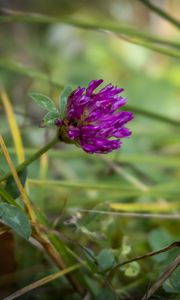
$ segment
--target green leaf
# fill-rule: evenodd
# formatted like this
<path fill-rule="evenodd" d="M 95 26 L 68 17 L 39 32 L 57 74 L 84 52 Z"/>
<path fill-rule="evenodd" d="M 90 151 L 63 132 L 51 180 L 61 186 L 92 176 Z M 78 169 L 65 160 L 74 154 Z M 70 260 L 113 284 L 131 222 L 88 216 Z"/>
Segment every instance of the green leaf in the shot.
<path fill-rule="evenodd" d="M 89 267 L 93 272 L 94 273 L 98 273 L 97 264 L 97 260 L 95 255 L 93 251 L 90 249 L 86 247 L 83 247 L 85 257 L 87 258 L 85 259 L 87 264 Z"/>
<path fill-rule="evenodd" d="M 113 267 L 115 263 L 115 259 L 112 253 L 111 249 L 104 249 L 101 251 L 100 252 L 97 257 L 97 261 L 101 271 L 103 271 L 103 272 L 108 270 Z"/>
<path fill-rule="evenodd" d="M 124 236 L 122 240 L 122 243 L 120 256 L 126 257 L 132 250 L 132 248 L 130 244 L 129 238 L 128 236 Z"/>
<path fill-rule="evenodd" d="M 164 290 L 169 293 L 180 293 L 180 279 L 179 281 L 180 275 L 180 265 L 170 276 L 164 283 L 163 286 Z M 172 264 L 176 258 L 180 253 L 180 249 L 179 248 L 175 248 L 168 251 L 168 257 L 160 264 L 162 265 L 164 270 L 166 269 L 168 265 Z"/>
<path fill-rule="evenodd" d="M 95 209 L 95 211 L 100 210 L 108 211 L 109 207 L 107 203 L 100 203 L 96 205 L 95 205 L 92 210 L 79 221 L 80 225 L 81 226 L 87 228 L 89 231 L 94 232 L 99 232 L 99 228 L 100 224 L 104 221 L 105 217 L 103 214 L 98 214 L 93 212 Z"/>
<path fill-rule="evenodd" d="M 6 173 L 1 167 L 0 169 L 0 175 L 2 176 L 6 174 Z"/>
<path fill-rule="evenodd" d="M 117 299 L 114 294 L 113 290 L 108 287 L 101 289 L 97 296 L 96 295 L 95 300 L 108 300 L 106 299 L 110 300 L 114 300 Z"/>
<path fill-rule="evenodd" d="M 163 287 L 166 292 L 171 293 L 175 293 L 179 294 L 180 292 L 180 265 L 165 282 L 164 281 Z"/>
<path fill-rule="evenodd" d="M 126 265 L 124 274 L 128 277 L 134 277 L 138 275 L 140 270 L 140 266 L 138 262 L 134 261 L 135 262 L 132 262 L 127 265 Z"/>
<path fill-rule="evenodd" d="M 32 93 L 29 93 L 29 95 L 39 106 L 48 111 L 53 112 L 57 112 L 58 114 L 58 110 L 55 105 L 53 101 L 48 97 L 42 94 L 34 92 L 30 92 Z"/>
<path fill-rule="evenodd" d="M 20 194 L 16 184 L 14 180 L 13 176 L 12 176 L 7 179 L 6 184 L 4 188 L 14 199 L 18 198 Z M 27 175 L 27 170 L 25 167 L 22 171 L 18 172 L 18 175 L 21 182 L 24 187 L 26 181 Z"/>
<path fill-rule="evenodd" d="M 180 290 L 177 289 L 177 291 L 171 283 L 170 279 L 167 279 L 165 283 L 163 284 L 163 288 L 165 291 L 165 292 L 173 294 L 179 294 L 180 292 Z"/>
<path fill-rule="evenodd" d="M 150 232 L 148 237 L 149 243 L 153 251 L 156 251 L 172 243 L 173 241 L 173 239 L 169 233 L 164 229 L 155 229 Z M 167 259 L 168 254 L 169 253 L 165 252 L 153 257 L 153 259 L 159 262 L 163 261 L 163 260 Z"/>
<path fill-rule="evenodd" d="M 166 268 L 169 264 L 173 263 L 176 258 L 180 253 L 180 251 L 179 246 L 178 248 L 174 248 L 169 250 L 168 252 L 168 256 L 162 263 L 161 261 L 161 266 L 165 267 Z"/>
<path fill-rule="evenodd" d="M 4 188 L 0 183 L 0 196 L 2 200 L 8 203 L 13 205 L 18 206 L 18 205 L 15 200 Z"/>
<path fill-rule="evenodd" d="M 1 202 L 3 203 L 0 203 L 0 218 L 10 227 L 19 235 L 28 240 L 31 234 L 31 226 L 29 221 L 25 213 L 16 207 L 12 205 L 5 203 Z"/>
<path fill-rule="evenodd" d="M 90 238 L 98 240 L 98 241 L 103 239 L 104 235 L 103 237 L 103 233 L 102 233 L 95 231 L 90 230 L 87 228 L 83 226 L 77 226 L 77 227 L 81 233 L 85 234 L 86 235 Z"/>
<path fill-rule="evenodd" d="M 58 112 L 52 112 L 50 111 L 44 116 L 43 121 L 43 125 L 47 127 L 51 127 L 55 126 L 55 120 L 58 118 L 60 118 L 60 113 Z"/>
<path fill-rule="evenodd" d="M 61 95 L 60 96 L 60 104 L 59 102 L 60 110 L 60 116 L 63 120 L 65 114 L 67 102 L 67 98 L 68 98 L 72 91 L 72 90 L 71 86 L 66 86 L 62 91 Z"/>

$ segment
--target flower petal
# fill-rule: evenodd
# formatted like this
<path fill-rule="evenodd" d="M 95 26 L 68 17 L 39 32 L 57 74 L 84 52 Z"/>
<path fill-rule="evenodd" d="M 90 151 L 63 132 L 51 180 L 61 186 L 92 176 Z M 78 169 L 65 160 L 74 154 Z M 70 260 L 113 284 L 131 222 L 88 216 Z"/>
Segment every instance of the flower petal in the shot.
<path fill-rule="evenodd" d="M 132 133 L 128 128 L 124 127 L 121 128 L 114 133 L 113 134 L 114 137 L 121 138 L 129 137 Z"/>
<path fill-rule="evenodd" d="M 68 134 L 69 138 L 73 140 L 78 138 L 80 134 L 80 129 L 76 127 L 71 126 L 68 132 Z"/>
<path fill-rule="evenodd" d="M 123 125 L 133 119 L 133 113 L 126 111 L 118 111 L 128 100 L 118 95 L 124 89 L 108 84 L 98 92 L 93 91 L 104 81 L 100 79 L 91 81 L 87 89 L 79 87 L 71 93 L 68 98 L 66 112 L 65 120 L 56 120 L 56 125 L 59 126 L 63 125 L 63 129 L 71 140 L 75 140 L 82 148 L 85 152 L 92 153 L 107 153 L 120 148 L 121 144 L 120 138 L 125 138 L 131 135 L 131 131 Z"/>
<path fill-rule="evenodd" d="M 103 81 L 102 79 L 98 80 L 95 80 L 91 81 L 87 89 L 86 90 L 86 94 L 87 96 L 91 96 L 93 92 Z"/>

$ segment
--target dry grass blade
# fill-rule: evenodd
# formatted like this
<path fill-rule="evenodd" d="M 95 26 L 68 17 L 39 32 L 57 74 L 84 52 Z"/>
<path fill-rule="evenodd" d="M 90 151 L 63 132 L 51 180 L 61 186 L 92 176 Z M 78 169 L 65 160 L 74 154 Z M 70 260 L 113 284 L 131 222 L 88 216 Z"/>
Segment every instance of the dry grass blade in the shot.
<path fill-rule="evenodd" d="M 6 92 L 3 87 L 0 87 L 0 94 L 2 101 L 7 117 L 7 118 L 11 132 L 15 147 L 18 160 L 19 163 L 21 163 L 25 160 L 24 151 L 23 145 L 20 133 L 15 116 L 13 110 L 10 100 Z"/>
<path fill-rule="evenodd" d="M 34 213 L 33 210 L 34 209 L 31 209 L 30 201 L 22 184 L 19 178 L 14 165 L 12 161 L 6 146 L 4 141 L 2 135 L 0 135 L 0 143 L 2 150 L 7 162 L 12 173 L 12 175 L 21 195 L 21 197 L 28 211 L 29 216 L 30 216 L 32 221 L 36 222 L 36 218 Z"/>
<path fill-rule="evenodd" d="M 52 244 L 50 242 L 47 237 L 42 234 L 38 224 L 36 215 L 31 205 L 30 199 L 29 198 L 25 190 L 22 185 L 17 173 L 16 169 L 12 161 L 6 146 L 3 138 L 1 134 L 0 137 L 0 143 L 3 153 L 10 168 L 13 177 L 19 190 L 20 194 L 31 221 L 34 226 L 35 231 L 34 233 L 34 237 L 38 240 L 55 263 L 56 265 L 57 266 L 63 269 L 67 268 L 64 262 L 59 254 Z M 71 275 L 67 275 L 68 278 L 74 288 L 81 294 L 83 294 L 83 290 L 75 278 L 72 278 Z"/>
<path fill-rule="evenodd" d="M 76 264 L 63 270 L 53 274 L 47 276 L 39 280 L 34 282 L 19 290 L 5 298 L 2 300 L 12 300 L 17 298 L 27 293 L 32 290 L 37 288 L 48 283 L 73 271 L 81 266 L 80 264 Z"/>
<path fill-rule="evenodd" d="M 171 220 L 179 220 L 180 222 L 180 215 L 179 213 L 173 214 L 169 214 L 151 213 L 143 213 L 127 212 L 105 211 L 107 210 L 98 210 L 90 209 L 92 210 L 86 209 L 78 209 L 79 212 L 83 212 L 101 214 L 113 216 L 129 218 L 129 217 L 136 218 L 141 218 L 145 219 L 152 218 L 150 219 Z"/>
<path fill-rule="evenodd" d="M 117 210 L 129 212 L 156 212 L 154 213 L 161 212 L 168 212 L 177 210 L 179 208 L 179 204 L 175 203 L 160 202 L 160 201 L 156 203 L 152 202 L 153 203 L 117 203 L 109 203 L 110 208 Z"/>
<path fill-rule="evenodd" d="M 102 160 L 111 168 L 118 174 L 122 176 L 123 177 L 134 186 L 138 188 L 140 190 L 145 192 L 148 191 L 149 187 L 147 186 L 141 181 L 137 178 L 131 174 L 130 174 L 121 167 L 115 163 L 103 157 L 102 156 Z"/>
<path fill-rule="evenodd" d="M 28 214 L 29 215 L 32 222 L 36 223 L 36 217 L 34 212 L 32 208 L 31 207 L 30 201 L 24 188 L 19 178 L 14 165 L 12 161 L 6 146 L 3 138 L 1 134 L 0 137 L 0 144 L 4 155 L 7 162 L 12 173 L 12 175 L 21 195 L 21 197 L 27 210 Z"/>
<path fill-rule="evenodd" d="M 131 211 L 137 210 L 142 211 L 144 210 L 149 211 L 160 212 L 167 211 L 169 212 L 171 206 L 171 210 L 180 208 L 178 204 L 175 204 L 175 206 L 171 203 L 170 205 L 167 200 L 161 197 L 158 197 L 158 202 L 156 205 L 153 203 L 135 203 L 134 205 L 134 209 L 132 209 L 134 204 L 130 204 L 131 206 Z M 151 187 L 145 184 L 140 180 L 133 175 L 129 173 L 123 168 L 116 163 L 104 158 L 102 158 L 115 172 L 124 178 L 130 183 L 141 191 L 143 192 L 147 192 L 149 191 Z M 118 210 L 122 209 L 123 204 L 119 203 L 113 203 L 115 204 L 110 204 L 110 207 L 116 210 Z M 128 204 L 126 204 L 126 209 L 128 205 Z M 142 213 L 141 216 L 142 218 Z"/>
<path fill-rule="evenodd" d="M 25 159 L 25 156 L 23 144 L 20 131 L 18 126 L 13 108 L 10 100 L 4 88 L 1 85 L 0 90 L 0 94 L 4 107 L 7 117 L 9 125 L 14 143 L 15 148 L 15 152 L 17 156 L 18 163 L 22 163 Z M 26 181 L 26 188 L 28 191 L 28 185 Z"/>

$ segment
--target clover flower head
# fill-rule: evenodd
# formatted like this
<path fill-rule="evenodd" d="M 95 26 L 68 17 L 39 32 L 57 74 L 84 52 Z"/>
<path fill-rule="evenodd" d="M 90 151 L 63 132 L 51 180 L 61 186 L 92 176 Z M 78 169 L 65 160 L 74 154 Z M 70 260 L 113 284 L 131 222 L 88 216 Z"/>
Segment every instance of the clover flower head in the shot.
<path fill-rule="evenodd" d="M 88 87 L 86 88 L 79 87 L 70 94 L 67 100 L 66 111 L 63 119 L 56 119 L 55 124 L 59 129 L 59 135 L 60 139 L 69 142 L 73 142 L 79 145 L 85 152 L 92 153 L 108 153 L 121 147 L 121 139 L 131 136 L 131 131 L 125 127 L 126 123 L 133 119 L 133 115 L 132 112 L 126 111 L 118 111 L 128 100 L 119 95 L 124 89 L 109 84 L 95 93 L 95 89 L 104 81 L 100 79 L 101 80 L 94 80 L 90 82 Z"/>

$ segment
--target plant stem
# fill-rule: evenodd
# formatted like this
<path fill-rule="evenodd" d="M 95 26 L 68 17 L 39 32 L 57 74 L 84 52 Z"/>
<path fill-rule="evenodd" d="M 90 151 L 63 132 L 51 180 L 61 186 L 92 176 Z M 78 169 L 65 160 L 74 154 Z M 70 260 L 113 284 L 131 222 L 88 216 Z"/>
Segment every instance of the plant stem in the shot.
<path fill-rule="evenodd" d="M 65 84 L 60 82 L 57 78 L 51 78 L 51 76 L 31 67 L 26 66 L 26 67 L 20 63 L 19 62 L 11 61 L 7 59 L 6 60 L 4 56 L 3 59 L 0 59 L 0 67 L 3 69 L 9 70 L 9 71 L 20 74 L 24 76 L 27 76 L 34 79 L 43 81 L 60 89 L 63 89 Z"/>
<path fill-rule="evenodd" d="M 124 37 L 126 36 L 121 35 L 120 38 L 128 42 L 136 45 L 141 46 L 148 49 L 153 50 L 160 53 L 179 59 L 180 57 L 179 51 L 175 51 L 168 47 L 160 47 L 153 43 L 151 43 L 142 39 L 129 37 Z"/>
<path fill-rule="evenodd" d="M 27 166 L 37 159 L 43 154 L 53 147 L 54 145 L 58 143 L 59 140 L 57 136 L 56 138 L 54 138 L 51 142 L 47 144 L 35 153 L 21 164 L 16 167 L 16 171 L 17 173 L 21 171 Z M 12 174 L 10 171 L 9 173 L 8 173 L 2 177 L 0 178 L 0 182 L 1 182 L 8 179 Z"/>
<path fill-rule="evenodd" d="M 54 246 L 43 232 L 41 229 L 41 225 L 38 221 L 35 210 L 34 210 L 28 195 L 27 194 L 18 176 L 18 175 L 17 170 L 19 170 L 20 170 L 29 164 L 53 146 L 58 140 L 58 138 L 53 139 L 50 143 L 45 146 L 38 151 L 31 157 L 23 163 L 22 164 L 18 166 L 16 170 L 14 165 L 12 161 L 6 146 L 2 136 L 0 134 L 0 144 L 4 155 L 9 167 L 10 167 L 11 172 L 8 174 L 12 175 L 19 191 L 25 208 L 33 226 L 33 235 L 35 238 L 42 246 L 46 252 L 53 261 L 58 268 L 62 269 L 66 269 L 66 265 L 58 252 Z M 67 274 L 66 276 L 70 283 L 73 287 L 75 291 L 79 293 L 79 294 L 83 296 L 84 290 L 76 279 L 71 274 Z"/>
<path fill-rule="evenodd" d="M 131 27 L 122 24 L 118 25 L 106 23 L 92 22 L 88 22 L 67 18 L 53 17 L 48 15 L 44 15 L 35 13 L 25 13 L 21 11 L 17 11 L 8 9 L 1 9 L 3 15 L 0 16 L 0 22 L 15 22 L 34 23 L 51 24 L 62 23 L 88 30 L 103 30 L 107 31 L 108 30 L 112 32 L 121 34 L 135 38 L 139 38 L 150 42 L 160 44 L 166 46 L 174 47 L 179 49 L 180 44 L 175 42 L 166 40 L 141 31 L 139 31 Z"/>
<path fill-rule="evenodd" d="M 162 10 L 158 7 L 146 0 L 138 0 L 145 5 L 160 16 L 161 17 L 163 18 L 179 29 L 180 29 L 180 22 L 176 19 L 168 14 L 164 11 Z"/>
<path fill-rule="evenodd" d="M 50 241 L 46 235 L 42 233 L 40 229 L 38 228 L 38 224 L 35 228 L 34 226 L 35 231 L 33 234 L 33 236 L 43 247 L 46 253 L 47 253 L 54 263 L 58 268 L 63 270 L 67 268 L 66 264 L 64 262 L 58 252 L 54 246 Z M 76 278 L 71 275 L 71 274 L 66 274 L 66 277 L 74 288 L 75 292 L 76 290 L 82 297 L 84 294 L 84 290 L 83 288 L 76 279 Z"/>
<path fill-rule="evenodd" d="M 175 259 L 173 263 L 169 265 L 157 282 L 154 283 L 146 293 L 142 299 L 142 300 L 146 300 L 150 299 L 153 295 L 163 284 L 172 274 L 180 265 L 180 253 Z"/>
<path fill-rule="evenodd" d="M 47 77 L 49 76 L 43 76 L 46 75 L 38 70 L 34 69 L 33 69 L 16 62 L 7 60 L 4 58 L 0 60 L 0 68 L 7 70 L 7 71 L 27 76 L 33 79 L 38 79 L 43 81 L 48 82 L 54 86 L 59 88 L 63 88 L 64 84 L 58 82 L 58 80 L 54 79 L 52 80 Z M 125 108 L 131 110 L 137 114 L 146 116 L 147 117 L 151 119 L 154 119 L 160 122 L 168 123 L 169 124 L 180 127 L 180 122 L 179 120 L 175 120 L 155 112 L 150 112 L 141 108 L 128 105 Z M 142 44 L 143 42 L 139 40 L 131 39 L 123 37 L 123 39 L 129 42 L 136 44 Z M 176 51 L 177 55 L 173 52 L 171 51 L 172 56 L 180 58 L 180 53 Z M 152 49 L 158 46 L 148 44 L 147 48 L 148 47 Z M 163 48 L 162 49 L 163 53 L 168 52 L 171 50 Z"/>
<path fill-rule="evenodd" d="M 48 283 L 69 273 L 77 269 L 82 265 L 79 264 L 75 264 L 70 267 L 69 267 L 64 270 L 62 270 L 44 277 L 25 286 L 26 287 L 21 288 L 5 298 L 3 299 L 6 300 L 12 300 L 18 298 L 23 295 L 31 291 Z"/>
<path fill-rule="evenodd" d="M 180 126 L 180 122 L 179 120 L 175 120 L 168 117 L 162 115 L 158 113 L 156 113 L 149 111 L 136 107 L 130 105 L 126 105 L 126 109 L 132 110 L 134 112 L 138 114 L 146 116 L 146 117 L 154 119 L 158 121 L 165 122 L 172 125 L 180 127 L 178 126 Z"/>

